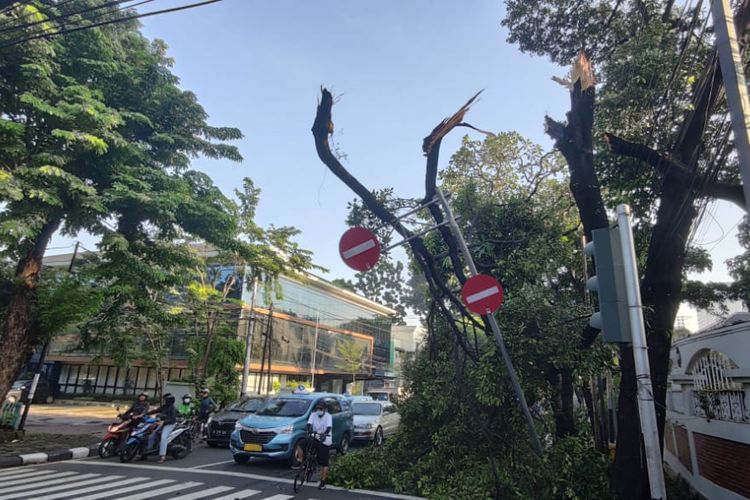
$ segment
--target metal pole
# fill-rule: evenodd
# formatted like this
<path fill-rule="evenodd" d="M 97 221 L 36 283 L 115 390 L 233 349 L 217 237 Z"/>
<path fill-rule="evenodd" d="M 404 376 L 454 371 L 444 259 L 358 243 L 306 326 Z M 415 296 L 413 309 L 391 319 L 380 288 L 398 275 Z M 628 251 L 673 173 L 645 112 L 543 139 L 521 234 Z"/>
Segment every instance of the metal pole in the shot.
<path fill-rule="evenodd" d="M 241 396 L 246 396 L 248 391 L 248 386 L 249 374 L 252 352 L 252 338 L 254 327 L 255 317 L 255 313 L 254 309 L 256 297 L 257 281 L 254 276 L 251 300 L 250 310 L 246 319 L 247 321 L 245 345 L 245 356 L 242 375 Z"/>
<path fill-rule="evenodd" d="M 629 316 L 636 373 L 638 406 L 647 464 L 651 499 L 667 499 L 663 472 L 662 459 L 652 385 L 641 299 L 635 251 L 630 216 L 630 207 L 624 203 L 617 207 L 618 226 L 623 260 L 623 272 L 625 279 Z"/>
<path fill-rule="evenodd" d="M 712 15 L 714 23 L 716 45 L 729 108 L 745 199 L 746 212 L 750 213 L 750 133 L 748 119 L 750 111 L 750 105 L 741 57 L 738 45 L 732 10 L 728 0 L 712 0 L 711 5 Z"/>
<path fill-rule="evenodd" d="M 319 311 L 316 310 L 316 320 L 314 338 L 314 344 L 312 352 L 311 382 L 312 387 L 315 392 L 315 380 L 316 358 L 317 348 L 319 329 Z"/>
<path fill-rule="evenodd" d="M 51 339 L 47 339 L 43 345 L 35 371 L 32 382 L 32 384 L 27 397 L 27 401 L 24 405 L 23 412 L 18 426 L 18 430 L 23 430 L 38 384 L 40 377 L 42 368 L 45 362 Z M 79 248 L 80 242 L 77 241 L 75 245 L 74 250 L 68 269 L 68 273 L 72 272 Z"/>
<path fill-rule="evenodd" d="M 522 389 L 516 372 L 506 348 L 504 340 L 495 316 L 489 312 L 485 316 L 489 323 L 507 369 L 514 390 L 529 430 L 533 448 L 538 455 L 542 455 L 543 451 Z M 471 254 L 444 195 L 439 186 L 436 190 L 438 197 L 445 212 L 450 228 L 457 240 L 461 251 L 473 277 L 479 274 L 476 267 Z"/>

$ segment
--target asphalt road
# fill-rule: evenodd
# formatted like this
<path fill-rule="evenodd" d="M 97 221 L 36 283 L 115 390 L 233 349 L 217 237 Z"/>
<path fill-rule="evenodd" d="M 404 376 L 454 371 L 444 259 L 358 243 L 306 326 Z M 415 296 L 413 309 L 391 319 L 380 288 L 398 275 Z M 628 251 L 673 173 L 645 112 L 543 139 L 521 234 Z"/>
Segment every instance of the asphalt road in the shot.
<path fill-rule="evenodd" d="M 323 490 L 318 490 L 316 481 L 296 495 L 292 492 L 294 472 L 282 463 L 258 460 L 246 465 L 235 465 L 227 448 L 208 448 L 199 444 L 189 456 L 181 460 L 168 459 L 165 464 L 157 464 L 152 456 L 149 461 L 123 464 L 116 458 L 105 460 L 99 458 L 25 466 L 0 471 L 0 500 L 30 499 L 39 500 L 75 499 L 80 500 L 107 499 L 162 499 L 177 498 L 183 500 L 211 499 L 288 500 L 295 498 L 299 500 L 413 498 L 385 493 L 356 490 L 350 491 L 330 486 Z"/>

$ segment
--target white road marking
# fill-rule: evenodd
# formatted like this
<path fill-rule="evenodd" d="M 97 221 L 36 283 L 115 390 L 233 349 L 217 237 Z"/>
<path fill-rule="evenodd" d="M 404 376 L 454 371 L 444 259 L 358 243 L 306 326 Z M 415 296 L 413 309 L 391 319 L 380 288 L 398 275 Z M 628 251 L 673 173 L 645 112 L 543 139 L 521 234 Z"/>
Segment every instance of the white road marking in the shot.
<path fill-rule="evenodd" d="M 276 483 L 293 484 L 295 480 L 286 478 L 273 476 L 266 476 L 258 474 L 228 471 L 196 469 L 192 468 L 188 469 L 184 468 L 167 466 L 155 466 L 136 464 L 127 464 L 116 462 L 108 462 L 100 460 L 94 460 L 96 461 L 86 462 L 86 466 L 118 467 L 147 470 L 152 471 L 169 471 L 194 475 L 205 474 L 215 476 L 223 476 L 245 478 Z M 331 485 L 327 485 L 327 489 L 337 491 L 346 491 L 394 499 L 409 500 L 422 500 L 420 497 L 361 489 L 349 490 L 345 488 Z"/>
<path fill-rule="evenodd" d="M 191 500 L 202 499 L 206 498 L 211 495 L 218 494 L 234 489 L 231 487 L 223 486 L 219 486 L 205 490 L 203 490 L 185 495 L 180 495 L 179 498 L 181 500 Z"/>
<path fill-rule="evenodd" d="M 32 472 L 37 470 L 37 469 L 22 467 L 14 467 L 4 471 L 0 472 L 0 478 L 10 475 L 23 474 Z"/>
<path fill-rule="evenodd" d="M 136 477 L 134 478 L 129 478 L 121 480 L 122 481 L 109 482 L 105 484 L 92 486 L 86 488 L 73 490 L 40 497 L 34 497 L 34 500 L 53 500 L 66 497 L 70 495 L 75 495 L 75 498 L 79 498 L 80 494 L 89 493 L 105 489 L 110 489 L 117 486 L 122 486 L 136 482 L 142 482 L 148 480 L 148 478 L 142 477 Z M 109 496 L 109 493 L 105 494 Z"/>
<path fill-rule="evenodd" d="M 261 500 L 289 500 L 295 497 L 292 496 L 280 494 L 278 494 L 270 497 L 267 497 Z"/>
<path fill-rule="evenodd" d="M 493 285 L 493 286 L 487 289 L 478 292 L 471 295 L 467 296 L 466 300 L 468 304 L 472 304 L 487 297 L 501 293 L 498 287 Z"/>
<path fill-rule="evenodd" d="M 82 497 L 76 498 L 76 500 L 86 500 L 107 499 L 116 495 L 120 495 L 135 491 L 151 488 L 158 486 L 174 483 L 176 480 L 171 480 L 163 479 L 165 480 L 160 480 L 143 483 L 132 486 L 121 488 L 103 493 L 99 493 Z"/>
<path fill-rule="evenodd" d="M 373 239 L 369 239 L 365 241 L 350 248 L 341 253 L 344 259 L 348 259 L 355 256 L 363 253 L 375 247 L 377 245 Z"/>
<path fill-rule="evenodd" d="M 38 487 L 57 485 L 70 481 L 73 479 L 66 476 L 75 475 L 79 473 L 73 472 L 71 473 L 65 473 L 57 474 L 58 479 L 42 481 L 38 483 L 34 483 L 11 487 L 10 488 L 2 487 L 2 493 L 7 493 L 16 492 Z M 87 479 L 100 476 L 97 474 L 85 474 L 77 477 L 77 479 Z M 16 498 L 18 494 L 8 495 L 0 496 L 0 500 L 4 500 L 12 498 Z M 60 478 L 60 476 L 65 476 L 67 477 Z"/>
<path fill-rule="evenodd" d="M 211 500 L 242 500 L 262 492 L 258 490 L 247 489 L 245 490 L 238 491 L 223 496 L 215 498 Z"/>
<path fill-rule="evenodd" d="M 118 500 L 141 500 L 153 498 L 162 495 L 182 490 L 186 490 L 198 486 L 202 486 L 204 483 L 196 482 L 187 482 L 185 483 L 180 483 L 175 485 L 169 486 L 155 490 L 150 490 L 144 493 L 135 495 L 129 495 L 125 497 L 122 497 Z M 184 471 L 186 469 L 180 469 Z"/>
<path fill-rule="evenodd" d="M 72 495 L 76 492 L 70 490 L 73 488 L 77 488 L 93 484 L 111 481 L 117 479 L 122 479 L 123 476 L 104 476 L 82 481 L 74 480 L 68 483 L 49 487 L 40 489 L 36 489 L 15 494 L 12 498 L 18 498 L 31 495 L 34 500 L 37 500 L 37 495 L 41 495 L 47 493 L 58 492 L 62 489 L 68 490 L 64 496 L 68 495 Z"/>
<path fill-rule="evenodd" d="M 0 485 L 5 484 L 3 481 L 10 481 L 15 479 L 24 478 L 24 479 L 34 477 L 39 479 L 39 476 L 50 474 L 56 471 L 53 470 L 43 470 L 39 471 L 35 471 L 27 473 L 23 473 L 17 472 L 17 474 L 0 477 Z"/>
<path fill-rule="evenodd" d="M 3 481 L 0 485 L 4 491 L 8 487 L 23 484 L 29 483 L 29 476 L 23 476 L 13 480 L 7 481 Z M 34 480 L 39 479 L 43 480 L 63 477 L 72 475 L 78 473 L 74 472 L 59 472 L 57 473 L 50 474 L 39 478 L 35 478 Z"/>
<path fill-rule="evenodd" d="M 207 464 L 191 467 L 188 469 L 199 469 L 206 468 L 214 466 L 227 464 L 234 463 L 234 460 L 227 460 L 229 461 L 224 461 Z"/>

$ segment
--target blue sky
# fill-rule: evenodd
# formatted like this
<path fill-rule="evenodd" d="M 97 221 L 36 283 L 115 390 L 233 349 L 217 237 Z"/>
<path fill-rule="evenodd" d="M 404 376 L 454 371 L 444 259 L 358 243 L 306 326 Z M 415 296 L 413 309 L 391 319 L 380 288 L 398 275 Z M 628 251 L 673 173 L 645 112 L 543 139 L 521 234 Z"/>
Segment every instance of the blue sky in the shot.
<path fill-rule="evenodd" d="M 463 0 L 355 1 L 337 0 L 295 1 L 227 0 L 207 7 L 143 20 L 145 36 L 166 40 L 182 86 L 196 93 L 214 125 L 240 127 L 246 138 L 237 143 L 246 161 L 239 163 L 198 159 L 193 166 L 208 173 L 226 194 L 241 186 L 242 177 L 251 177 L 262 192 L 257 221 L 263 225 L 292 225 L 302 230 L 298 242 L 315 253 L 316 263 L 331 270 L 328 279 L 354 275 L 340 260 L 337 249 L 339 236 L 345 230 L 346 204 L 354 195 L 325 168 L 316 155 L 310 130 L 321 84 L 342 97 L 334 107 L 335 139 L 349 158 L 345 166 L 369 188 L 394 187 L 398 196 L 415 197 L 423 194 L 424 159 L 421 153 L 421 140 L 443 118 L 452 113 L 478 90 L 486 89 L 466 120 L 482 129 L 495 131 L 514 130 L 548 147 L 552 147 L 541 126 L 545 113 L 563 119 L 568 105 L 568 93 L 549 78 L 564 75 L 567 70 L 523 53 L 505 41 L 507 34 L 499 25 L 504 13 L 502 0 Z M 700 235 L 717 254 L 716 271 L 706 279 L 727 279 L 720 262 L 738 252 L 731 228 L 741 212 L 719 205 L 714 216 L 722 225 L 708 224 Z M 460 132 L 443 143 L 441 162 L 444 166 L 460 140 Z M 70 244 L 70 240 L 55 237 L 52 248 Z M 94 239 L 82 236 L 83 245 L 93 249 Z M 49 253 L 67 253 L 70 249 L 56 248 Z M 183 2 L 156 2 L 161 7 Z"/>

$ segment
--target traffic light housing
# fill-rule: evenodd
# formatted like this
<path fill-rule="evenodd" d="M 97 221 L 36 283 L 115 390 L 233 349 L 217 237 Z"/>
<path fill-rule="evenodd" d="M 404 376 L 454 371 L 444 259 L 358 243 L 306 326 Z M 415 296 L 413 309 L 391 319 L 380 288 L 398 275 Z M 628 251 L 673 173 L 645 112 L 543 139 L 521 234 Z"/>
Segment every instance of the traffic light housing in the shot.
<path fill-rule="evenodd" d="M 615 228 L 604 228 L 591 231 L 593 241 L 584 246 L 584 253 L 594 258 L 595 270 L 596 274 L 588 279 L 586 286 L 591 291 L 597 294 L 599 306 L 599 311 L 593 314 L 589 323 L 592 327 L 602 330 L 603 342 L 630 342 L 631 338 L 622 252 L 620 242 L 619 231 Z"/>

